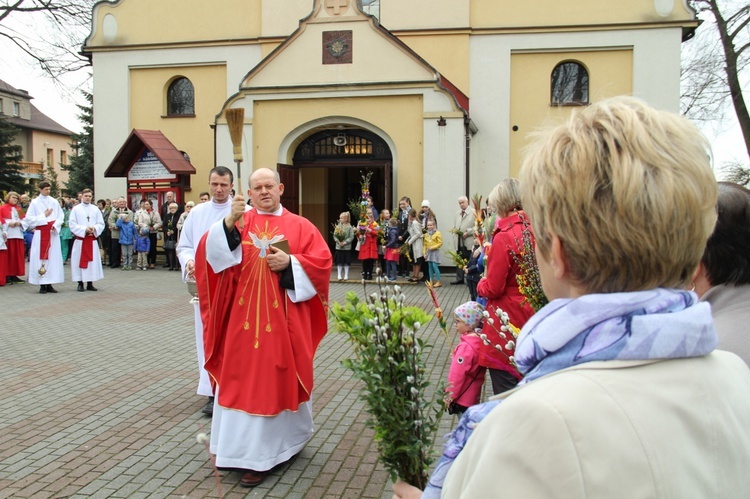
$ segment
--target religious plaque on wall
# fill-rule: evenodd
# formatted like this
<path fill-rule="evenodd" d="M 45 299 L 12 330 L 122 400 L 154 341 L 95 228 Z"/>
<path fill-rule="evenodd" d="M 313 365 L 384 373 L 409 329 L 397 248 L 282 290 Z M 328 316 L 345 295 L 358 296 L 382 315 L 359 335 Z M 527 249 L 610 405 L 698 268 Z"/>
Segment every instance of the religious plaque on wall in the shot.
<path fill-rule="evenodd" d="M 145 149 L 141 156 L 132 166 L 127 175 L 128 181 L 139 181 L 174 180 L 177 178 L 176 174 L 170 173 L 167 169 L 150 150 Z"/>
<path fill-rule="evenodd" d="M 346 31 L 326 31 L 322 33 L 323 56 L 322 61 L 323 64 L 343 64 L 352 63 L 352 30 Z"/>

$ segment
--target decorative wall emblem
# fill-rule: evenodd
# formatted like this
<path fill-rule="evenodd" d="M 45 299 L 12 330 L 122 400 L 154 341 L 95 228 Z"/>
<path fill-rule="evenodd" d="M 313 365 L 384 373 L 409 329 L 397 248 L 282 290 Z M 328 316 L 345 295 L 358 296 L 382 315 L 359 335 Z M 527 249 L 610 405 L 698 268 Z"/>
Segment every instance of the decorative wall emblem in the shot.
<path fill-rule="evenodd" d="M 346 31 L 328 31 L 322 33 L 323 51 L 323 55 L 322 60 L 323 64 L 339 64 L 352 63 L 352 43 L 353 41 L 352 30 Z"/>
<path fill-rule="evenodd" d="M 325 7 L 328 14 L 336 16 L 340 15 L 345 12 L 348 8 L 349 0 L 325 0 Z"/>

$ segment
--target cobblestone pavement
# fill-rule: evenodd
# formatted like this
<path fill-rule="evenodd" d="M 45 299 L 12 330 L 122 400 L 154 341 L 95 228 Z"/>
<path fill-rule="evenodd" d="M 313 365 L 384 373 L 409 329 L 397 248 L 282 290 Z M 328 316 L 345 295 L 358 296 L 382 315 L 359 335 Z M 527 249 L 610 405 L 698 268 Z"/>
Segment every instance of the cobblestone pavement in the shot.
<path fill-rule="evenodd" d="M 200 414 L 206 398 L 195 395 L 197 376 L 192 309 L 186 287 L 178 273 L 159 269 L 144 272 L 105 268 L 105 278 L 96 284 L 100 291 L 78 293 L 66 266 L 66 283 L 55 286 L 59 294 L 38 295 L 38 287 L 26 283 L 0 287 L 0 453 L 0 497 L 220 497 L 208 451 L 196 442 L 196 433 L 210 431 L 210 419 Z M 316 434 L 296 459 L 274 470 L 264 483 L 254 489 L 242 489 L 237 472 L 224 472 L 220 478 L 223 497 L 374 498 L 391 497 L 391 481 L 379 463 L 371 430 L 366 427 L 367 414 L 358 397 L 359 384 L 340 362 L 352 353 L 345 335 L 329 330 L 316 355 L 313 400 Z M 433 381 L 446 378 L 450 345 L 433 320 L 421 333 L 436 347 L 428 351 L 427 361 Z M 445 311 L 468 299 L 467 287 L 447 285 L 451 276 L 445 276 L 438 294 Z M 406 285 L 407 303 L 433 311 L 424 286 Z M 363 295 L 362 284 L 332 282 L 330 301 L 342 301 L 348 290 Z M 447 414 L 441 423 L 441 435 L 446 434 L 453 421 Z"/>

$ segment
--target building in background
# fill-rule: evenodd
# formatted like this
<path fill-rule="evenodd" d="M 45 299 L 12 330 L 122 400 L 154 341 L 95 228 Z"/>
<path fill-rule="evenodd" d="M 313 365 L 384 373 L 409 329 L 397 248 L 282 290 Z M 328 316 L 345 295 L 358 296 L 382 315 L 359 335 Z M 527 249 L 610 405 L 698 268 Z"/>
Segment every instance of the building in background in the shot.
<path fill-rule="evenodd" d="M 68 172 L 61 169 L 61 164 L 67 165 L 72 154 L 71 137 L 73 133 L 44 114 L 31 103 L 32 97 L 26 90 L 18 89 L 0 79 L 0 114 L 5 115 L 8 121 L 20 129 L 15 141 L 22 149 L 24 171 L 23 175 L 31 186 L 29 191 L 35 193 L 34 186 L 43 176 L 46 169 L 51 165 L 57 176 L 57 181 L 60 188 L 64 189 L 65 183 L 68 179 Z"/>
<path fill-rule="evenodd" d="M 361 174 L 373 172 L 371 191 L 377 208 L 394 207 L 402 195 L 416 203 L 429 198 L 439 221 L 452 220 L 458 195 L 484 194 L 505 177 L 518 175 L 523 147 L 533 129 L 563 120 L 579 107 L 618 94 L 636 95 L 658 108 L 679 111 L 680 46 L 698 24 L 694 14 L 682 0 L 539 0 L 535 2 L 500 0 L 224 0 L 220 3 L 184 0 L 178 4 L 145 0 L 100 1 L 94 8 L 92 31 L 83 48 L 93 62 L 96 189 L 107 198 L 127 193 L 129 180 L 103 176 L 133 129 L 159 131 L 190 158 L 197 173 L 184 188 L 185 200 L 195 200 L 206 184 L 209 169 L 218 164 L 235 168 L 225 109 L 244 108 L 242 191 L 253 168 L 277 167 L 287 188 L 282 204 L 310 219 L 324 234 L 350 200 L 359 198 Z"/>

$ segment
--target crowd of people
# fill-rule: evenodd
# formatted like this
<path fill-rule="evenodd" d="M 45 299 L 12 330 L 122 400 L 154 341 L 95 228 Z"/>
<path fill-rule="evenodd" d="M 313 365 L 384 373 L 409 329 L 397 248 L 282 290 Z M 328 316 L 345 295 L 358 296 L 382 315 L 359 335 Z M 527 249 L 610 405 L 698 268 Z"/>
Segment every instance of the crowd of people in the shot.
<path fill-rule="evenodd" d="M 156 268 L 157 241 L 162 239 L 166 262 L 162 267 L 175 271 L 181 270 L 175 249 L 188 213 L 196 204 L 191 201 L 184 206 L 176 202 L 174 192 L 167 192 L 160 212 L 155 211 L 150 200 L 144 198 L 135 212 L 128 207 L 126 198 L 100 199 L 93 205 L 93 191 L 86 189 L 74 196 L 65 194 L 56 199 L 50 196 L 51 185 L 44 180 L 37 185 L 38 195 L 33 198 L 10 190 L 0 202 L 0 286 L 25 283 L 26 262 L 35 267 L 36 276 L 30 269 L 29 282 L 40 285 L 40 294 L 58 292 L 52 285 L 62 283 L 64 279 L 62 266 L 71 265 L 73 280 L 79 282 L 78 291 L 97 291 L 92 283 L 104 277 L 102 273 L 89 270 L 79 275 L 81 267 L 79 247 L 84 246 L 84 260 L 92 252 L 92 267 L 96 268 L 100 263 L 111 268 L 147 270 Z M 208 192 L 201 192 L 200 197 L 202 204 L 210 199 Z M 35 235 L 38 231 L 41 235 L 35 244 Z M 81 229 L 82 223 L 93 230 Z M 82 211 L 86 220 L 78 219 Z"/>
<path fill-rule="evenodd" d="M 389 283 L 401 278 L 411 282 L 429 282 L 435 287 L 442 287 L 442 277 L 440 272 L 441 256 L 445 243 L 444 236 L 438 228 L 437 218 L 430 206 L 430 200 L 423 200 L 419 211 L 413 208 L 411 199 L 406 195 L 399 200 L 399 209 L 392 211 L 386 208 L 378 212 L 370 196 L 365 199 L 362 217 L 353 223 L 350 211 L 342 212 L 334 225 L 334 263 L 337 269 L 337 281 L 348 280 L 354 252 L 362 265 L 362 279 L 373 280 L 377 269 Z M 453 248 L 468 261 L 474 248 L 475 219 L 473 209 L 469 207 L 468 198 L 461 196 L 458 200 L 460 209 L 457 213 L 451 232 L 453 236 Z M 461 266 L 457 271 L 457 279 L 450 284 L 456 285 L 465 283 L 471 287 L 470 279 L 464 279 L 464 271 Z"/>
<path fill-rule="evenodd" d="M 454 325 L 460 339 L 451 360 L 446 401 L 460 419 L 424 491 L 399 481 L 394 486 L 394 497 L 569 497 L 745 497 L 750 489 L 750 398 L 750 344 L 745 329 L 750 317 L 750 190 L 735 184 L 714 181 L 706 139 L 685 118 L 652 109 L 637 99 L 620 97 L 603 101 L 576 112 L 566 123 L 534 135 L 518 179 L 504 179 L 489 193 L 487 211 L 479 218 L 461 195 L 450 232 L 454 251 L 464 259 L 452 284 L 467 284 L 470 300 L 454 309 Z M 363 263 L 363 279 L 373 279 L 377 263 L 388 281 L 404 278 L 440 285 L 440 250 L 447 240 L 427 199 L 416 211 L 407 196 L 400 199 L 398 210 L 376 209 L 368 199 L 362 220 L 353 225 L 348 212 L 341 213 L 334 231 L 335 255 L 312 223 L 280 206 L 284 187 L 275 171 L 261 167 L 249 177 L 247 196 L 232 194 L 234 177 L 228 168 L 216 167 L 209 174 L 209 191 L 183 209 L 171 192 L 158 212 L 146 198 L 134 213 L 123 198 L 92 204 L 94 194 L 86 188 L 76 200 L 50 198 L 50 183 L 42 182 L 33 201 L 11 191 L 0 208 L 0 282 L 23 282 L 25 231 L 31 231 L 28 280 L 44 293 L 55 293 L 67 259 L 79 291 L 95 291 L 103 263 L 122 268 L 147 270 L 154 268 L 156 243 L 161 233 L 169 269 L 196 283 L 195 322 L 199 395 L 208 397 L 204 412 L 213 416 L 209 446 L 219 468 L 241 470 L 240 484 L 250 488 L 263 482 L 270 469 L 294 457 L 312 437 L 313 358 L 328 325 L 326 313 L 331 267 L 337 265 L 339 280 L 347 279 L 354 247 Z M 527 301 L 516 279 L 522 271 L 517 258 L 529 233 L 547 303 L 536 312 Z M 482 384 L 489 373 L 495 398 L 481 404 Z"/>

